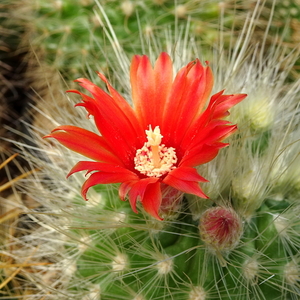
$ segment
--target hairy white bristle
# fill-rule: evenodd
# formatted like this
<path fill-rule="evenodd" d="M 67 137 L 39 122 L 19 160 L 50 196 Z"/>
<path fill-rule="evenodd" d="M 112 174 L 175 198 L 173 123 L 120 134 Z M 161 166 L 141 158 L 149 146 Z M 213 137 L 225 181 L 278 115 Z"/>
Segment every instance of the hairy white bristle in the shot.
<path fill-rule="evenodd" d="M 187 15 L 188 11 L 186 5 L 182 4 L 177 6 L 176 7 L 174 12 L 175 16 L 177 16 L 179 18 L 183 18 L 187 17 Z"/>
<path fill-rule="evenodd" d="M 112 270 L 116 272 L 121 272 L 125 270 L 128 266 L 128 257 L 124 254 L 121 253 L 119 254 L 113 258 L 112 265 Z"/>
<path fill-rule="evenodd" d="M 197 287 L 193 287 L 191 291 L 189 292 L 189 296 L 188 300 L 206 300 L 207 293 L 205 291 L 203 287 L 199 286 Z"/>
<path fill-rule="evenodd" d="M 136 295 L 132 300 L 145 300 L 145 298 L 144 297 L 140 295 Z"/>
<path fill-rule="evenodd" d="M 173 258 L 170 257 L 166 255 L 164 256 L 163 256 L 161 261 L 160 262 L 156 264 L 156 267 L 158 271 L 159 276 L 160 275 L 166 275 L 173 271 L 173 264 L 174 266 Z"/>
<path fill-rule="evenodd" d="M 133 14 L 134 10 L 135 6 L 134 8 L 134 4 L 133 2 L 129 0 L 126 0 L 121 3 L 121 7 L 123 14 L 127 17 L 131 16 Z"/>
<path fill-rule="evenodd" d="M 81 299 L 83 300 L 101 300 L 101 292 L 100 285 L 98 284 L 92 284 L 87 287 L 89 291 L 90 292 Z"/>
<path fill-rule="evenodd" d="M 300 276 L 300 269 L 299 264 L 294 261 L 291 261 L 285 265 L 284 268 L 284 277 L 286 282 L 291 285 L 295 285 L 294 286 L 299 284 Z"/>
<path fill-rule="evenodd" d="M 258 274 L 259 270 L 259 265 L 257 260 L 249 258 L 243 263 L 242 270 L 243 274 L 245 278 L 248 282 L 255 282 L 257 279 Z"/>

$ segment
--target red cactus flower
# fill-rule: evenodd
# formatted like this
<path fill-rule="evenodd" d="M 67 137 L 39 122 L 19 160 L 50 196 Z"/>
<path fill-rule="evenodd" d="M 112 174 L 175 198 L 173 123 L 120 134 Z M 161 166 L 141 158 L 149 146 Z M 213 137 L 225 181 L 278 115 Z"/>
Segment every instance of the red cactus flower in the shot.
<path fill-rule="evenodd" d="M 136 206 L 137 199 L 141 202 L 145 210 L 155 218 L 160 219 L 159 212 L 162 205 L 162 190 L 169 186 L 184 193 L 194 194 L 203 198 L 208 198 L 198 184 L 206 181 L 197 171 L 194 167 L 206 163 L 215 157 L 220 149 L 228 145 L 220 142 L 236 130 L 236 125 L 229 125 L 228 121 L 221 119 L 229 114 L 227 110 L 245 98 L 246 94 L 224 95 L 222 91 L 212 96 L 206 108 L 207 101 L 213 86 L 213 75 L 209 66 L 203 66 L 198 59 L 189 63 L 178 72 L 173 79 L 173 64 L 168 54 L 161 53 L 153 68 L 147 56 L 134 56 L 131 65 L 130 73 L 133 107 L 113 88 L 102 74 L 98 74 L 107 87 L 108 93 L 88 80 L 83 78 L 76 80 L 80 85 L 91 93 L 92 97 L 75 90 L 68 91 L 81 95 L 83 102 L 76 105 L 85 107 L 89 115 L 93 116 L 100 135 L 78 127 L 66 125 L 55 128 L 47 137 L 53 137 L 66 147 L 95 161 L 80 161 L 72 169 L 68 175 L 85 170 L 91 174 L 82 187 L 82 194 L 85 199 L 88 189 L 96 184 L 120 183 L 119 194 L 122 201 L 128 196 L 133 211 L 137 213 Z"/>

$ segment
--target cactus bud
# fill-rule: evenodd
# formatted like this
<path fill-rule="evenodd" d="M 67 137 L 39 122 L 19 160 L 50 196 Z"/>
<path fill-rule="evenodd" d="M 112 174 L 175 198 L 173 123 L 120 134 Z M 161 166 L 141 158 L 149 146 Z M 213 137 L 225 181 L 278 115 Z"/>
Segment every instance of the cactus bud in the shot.
<path fill-rule="evenodd" d="M 200 220 L 199 229 L 201 238 L 209 248 L 218 253 L 225 251 L 229 251 L 235 248 L 239 242 L 243 231 L 242 221 L 235 211 L 231 208 L 219 207 L 212 207 L 204 212 Z"/>

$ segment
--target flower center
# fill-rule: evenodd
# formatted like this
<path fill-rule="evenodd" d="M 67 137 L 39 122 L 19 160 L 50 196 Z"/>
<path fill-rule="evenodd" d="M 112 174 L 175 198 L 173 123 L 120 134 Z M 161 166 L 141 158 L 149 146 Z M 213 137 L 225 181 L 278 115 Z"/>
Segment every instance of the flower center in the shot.
<path fill-rule="evenodd" d="M 151 125 L 150 125 L 148 130 L 145 131 L 147 136 L 148 141 L 144 144 L 142 148 L 137 150 L 135 158 L 134 157 L 135 169 L 141 173 L 150 177 L 159 177 L 167 173 L 176 168 L 177 157 L 175 152 L 175 148 L 171 147 L 167 147 L 163 144 L 161 144 L 162 137 L 159 126 L 156 126 L 153 131 Z"/>

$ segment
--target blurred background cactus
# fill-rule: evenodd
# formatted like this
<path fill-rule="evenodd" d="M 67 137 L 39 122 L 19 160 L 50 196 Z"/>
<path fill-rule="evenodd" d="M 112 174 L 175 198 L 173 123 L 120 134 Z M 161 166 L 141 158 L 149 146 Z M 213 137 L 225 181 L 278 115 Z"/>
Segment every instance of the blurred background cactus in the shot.
<path fill-rule="evenodd" d="M 299 9 L 296 1 L 284 1 L 277 4 L 272 1 L 176 1 L 47 1 L 37 0 L 8 3 L 2 21 L 5 28 L 13 29 L 4 41 L 8 50 L 2 60 L 7 62 L 25 49 L 27 53 L 23 63 L 28 69 L 23 73 L 24 98 L 34 99 L 35 103 L 31 110 L 32 122 L 24 122 L 23 132 L 15 143 L 34 175 L 17 182 L 13 198 L 4 194 L 0 201 L 7 210 L 2 210 L 1 267 L 0 299 L 59 299 L 150 300 L 266 299 L 297 300 L 300 293 L 300 237 L 299 216 L 300 212 L 299 99 L 299 78 L 297 70 Z M 72 124 L 95 131 L 93 123 L 87 119 L 83 111 L 72 108 L 79 99 L 67 98 L 63 92 L 73 84 L 72 80 L 84 76 L 97 82 L 95 71 L 104 72 L 115 87 L 130 101 L 129 63 L 133 54 L 148 54 L 154 60 L 160 51 L 170 52 L 177 70 L 197 56 L 203 61 L 209 60 L 215 76 L 215 92 L 226 88 L 226 93 L 247 93 L 249 97 L 231 111 L 230 121 L 238 124 L 239 131 L 228 140 L 231 146 L 222 150 L 215 160 L 201 167 L 201 174 L 210 181 L 202 186 L 211 199 L 206 200 L 185 194 L 182 208 L 171 213 L 164 221 L 153 220 L 140 209 L 138 214 L 133 213 L 129 204 L 118 199 L 117 186 L 98 186 L 90 191 L 88 203 L 81 198 L 80 189 L 84 179 L 84 174 L 77 174 L 66 181 L 65 175 L 81 157 L 54 143 L 42 141 L 42 137 L 57 125 Z M 29 92 L 28 81 L 35 91 Z"/>

